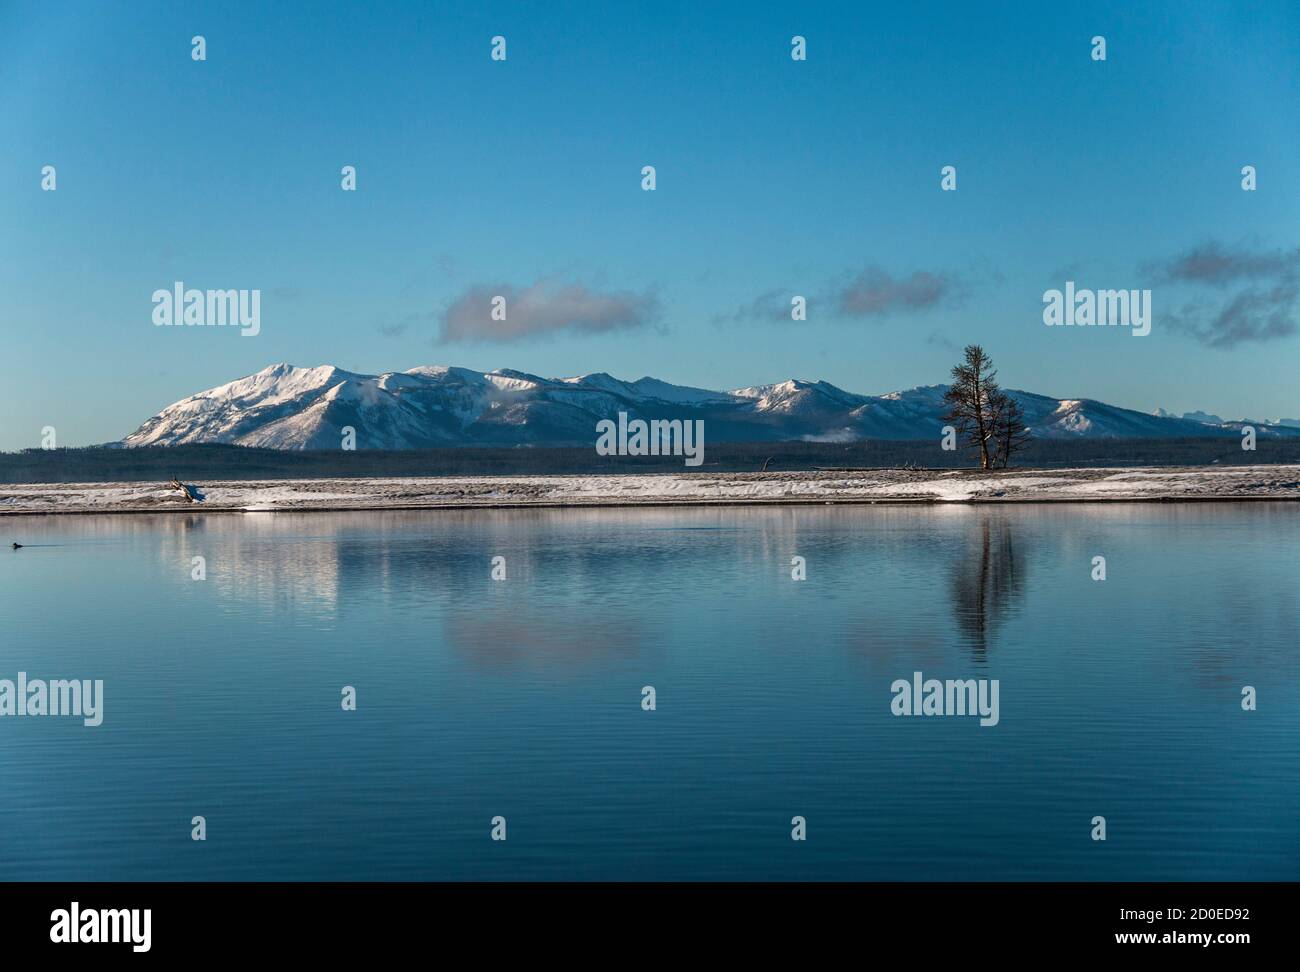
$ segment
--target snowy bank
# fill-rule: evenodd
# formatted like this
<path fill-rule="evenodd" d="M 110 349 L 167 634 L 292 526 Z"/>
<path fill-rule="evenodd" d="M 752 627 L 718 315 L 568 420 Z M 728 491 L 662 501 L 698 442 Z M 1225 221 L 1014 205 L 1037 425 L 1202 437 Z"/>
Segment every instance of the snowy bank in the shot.
<path fill-rule="evenodd" d="M 1232 467 L 1071 469 L 982 472 L 975 470 L 882 470 L 711 474 L 707 473 L 624 475 L 220 481 L 201 483 L 203 503 L 192 503 L 164 483 L 0 484 L 0 513 L 88 513 L 311 510 L 655 504 L 941 502 L 1142 501 L 1300 499 L 1300 465 Z"/>

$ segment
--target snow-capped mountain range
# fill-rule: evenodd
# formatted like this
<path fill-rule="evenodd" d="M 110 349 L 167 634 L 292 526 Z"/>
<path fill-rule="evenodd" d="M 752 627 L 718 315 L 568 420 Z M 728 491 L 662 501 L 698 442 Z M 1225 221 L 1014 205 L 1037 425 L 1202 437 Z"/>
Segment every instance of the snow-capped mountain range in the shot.
<path fill-rule="evenodd" d="M 625 412 L 633 419 L 704 419 L 708 441 L 849 441 L 868 438 L 899 440 L 940 437 L 946 385 L 932 385 L 876 396 L 852 394 L 825 382 L 794 380 L 721 392 L 682 386 L 647 377 L 627 382 L 602 373 L 553 380 L 511 370 L 481 372 L 458 367 L 426 366 L 378 375 L 357 374 L 328 365 L 312 368 L 275 364 L 252 375 L 185 398 L 152 417 L 122 441 L 128 446 L 222 443 L 282 449 L 339 448 L 346 427 L 354 429 L 357 449 L 399 449 L 465 445 L 589 445 L 597 439 L 596 422 Z M 1085 399 L 1058 399 L 1012 390 L 1035 437 L 1165 438 L 1237 435 L 1241 423 L 1197 421 L 1191 418 L 1140 412 Z M 1297 427 L 1259 425 L 1259 435 L 1300 435 Z"/>

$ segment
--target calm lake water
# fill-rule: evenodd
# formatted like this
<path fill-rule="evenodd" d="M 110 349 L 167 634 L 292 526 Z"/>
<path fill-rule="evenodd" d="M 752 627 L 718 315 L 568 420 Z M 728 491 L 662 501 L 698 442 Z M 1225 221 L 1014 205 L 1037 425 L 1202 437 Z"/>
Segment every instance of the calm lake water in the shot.
<path fill-rule="evenodd" d="M 0 518 L 0 677 L 104 679 L 104 723 L 92 729 L 73 718 L 0 717 L 0 880 L 307 879 L 1290 879 L 1300 878 L 1300 505 L 1262 504 L 975 507 L 849 507 Z M 891 683 L 918 671 L 935 678 L 999 679 L 1000 721 L 891 715 Z M 192 816 L 206 816 L 208 840 L 190 840 Z M 792 816 L 807 818 L 807 841 L 790 840 Z M 342 686 L 356 686 L 358 711 L 341 709 Z M 507 818 L 507 841 L 489 839 L 495 815 Z M 1258 711 L 1242 711 L 1244 685 L 1258 690 Z M 1106 842 L 1090 839 L 1094 815 L 1107 819 Z M 1091 580 L 1093 556 L 1106 556 L 1107 580 Z M 806 558 L 807 580 L 791 580 L 793 556 Z M 206 558 L 207 580 L 191 580 L 193 557 Z M 492 557 L 506 558 L 506 580 L 491 579 Z M 641 709 L 645 685 L 656 687 L 656 711 Z"/>

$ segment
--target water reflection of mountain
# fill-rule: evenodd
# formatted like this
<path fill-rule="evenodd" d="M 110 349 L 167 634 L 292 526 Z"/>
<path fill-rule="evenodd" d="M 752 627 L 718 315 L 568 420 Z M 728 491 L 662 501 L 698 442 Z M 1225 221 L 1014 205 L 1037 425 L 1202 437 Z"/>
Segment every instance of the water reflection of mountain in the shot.
<path fill-rule="evenodd" d="M 677 529 L 678 519 L 665 511 L 494 511 L 391 513 L 201 515 L 156 521 L 149 526 L 160 535 L 158 556 L 177 585 L 189 585 L 192 557 L 204 556 L 209 589 L 220 601 L 333 615 L 355 609 L 470 610 L 495 615 L 497 624 L 507 624 L 525 608 L 566 617 L 568 625 L 586 613 L 606 613 L 609 606 L 592 601 L 606 591 L 643 590 L 647 603 L 668 604 L 678 595 L 679 571 L 700 554 L 703 534 Z M 493 559 L 504 558 L 506 583 L 492 580 Z M 638 614 L 636 602 L 617 605 L 626 618 Z"/>
<path fill-rule="evenodd" d="M 870 510 L 784 508 L 767 510 L 480 510 L 388 513 L 199 515 L 153 520 L 147 530 L 161 534 L 160 556 L 177 585 L 190 585 L 191 557 L 205 556 L 208 592 L 222 602 L 311 616 L 323 621 L 370 612 L 412 612 L 426 623 L 440 624 L 451 644 L 490 646 L 466 654 L 485 664 L 511 664 L 517 644 L 538 643 L 533 659 L 612 655 L 646 644 L 649 629 L 681 623 L 716 584 L 742 597 L 762 591 L 746 610 L 762 615 L 762 636 L 799 641 L 811 617 L 852 617 L 856 623 L 833 626 L 833 631 L 867 629 L 882 646 L 947 641 L 946 628 L 955 616 L 961 638 L 977 660 L 984 656 L 1024 590 L 1024 550 L 1032 539 L 1012 534 L 1024 521 L 1000 510 L 883 508 Z M 882 592 L 942 581 L 948 571 L 949 599 L 894 626 L 879 610 Z M 791 557 L 806 556 L 811 578 L 806 586 L 790 582 Z M 508 581 L 491 580 L 492 559 L 504 556 Z M 635 636 L 619 638 L 618 624 Z"/>
<path fill-rule="evenodd" d="M 950 573 L 950 592 L 956 619 L 963 638 L 977 660 L 983 660 L 996 633 L 1023 594 L 1026 568 L 1022 548 L 1014 542 L 1010 519 L 1000 512 L 980 512 L 978 521 L 962 539 L 963 548 Z"/>

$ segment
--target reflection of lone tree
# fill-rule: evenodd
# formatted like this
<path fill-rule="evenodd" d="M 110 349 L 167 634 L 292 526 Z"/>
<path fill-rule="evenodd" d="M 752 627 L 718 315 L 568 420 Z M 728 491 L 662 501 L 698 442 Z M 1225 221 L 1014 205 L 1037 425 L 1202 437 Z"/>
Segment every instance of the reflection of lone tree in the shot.
<path fill-rule="evenodd" d="M 958 624 L 977 657 L 986 655 L 990 638 L 1024 588 L 1024 562 L 1018 559 L 1009 522 L 998 516 L 995 531 L 992 516 L 982 516 L 978 536 L 973 538 L 967 549 L 967 553 L 956 562 L 951 577 L 951 594 Z"/>
<path fill-rule="evenodd" d="M 950 408 L 942 420 L 952 424 L 968 448 L 978 449 L 981 469 L 989 469 L 999 465 L 1005 468 L 1013 455 L 1025 445 L 1029 438 L 1029 431 L 1023 420 L 1023 412 L 1018 402 L 999 388 L 992 360 L 978 344 L 965 347 L 963 362 L 952 369 L 952 382 L 943 398 Z"/>

